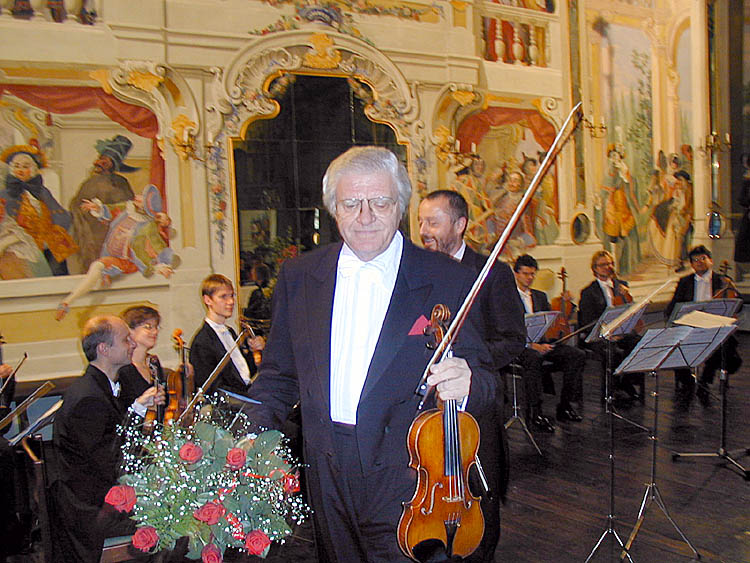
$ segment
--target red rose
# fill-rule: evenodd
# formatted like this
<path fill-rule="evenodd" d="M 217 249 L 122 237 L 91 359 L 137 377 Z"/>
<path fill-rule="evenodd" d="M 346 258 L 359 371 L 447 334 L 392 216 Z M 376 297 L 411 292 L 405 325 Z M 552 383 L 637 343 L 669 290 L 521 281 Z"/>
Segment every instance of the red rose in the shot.
<path fill-rule="evenodd" d="M 184 461 L 190 464 L 194 464 L 202 458 L 203 452 L 201 447 L 191 442 L 187 442 L 179 449 L 179 457 Z"/>
<path fill-rule="evenodd" d="M 147 552 L 157 544 L 159 537 L 155 529 L 150 526 L 145 526 L 137 529 L 135 533 L 132 537 L 132 543 L 135 548 L 145 552 Z"/>
<path fill-rule="evenodd" d="M 201 555 L 202 563 L 222 563 L 223 559 L 222 553 L 216 545 L 212 544 L 207 544 L 202 550 Z"/>
<path fill-rule="evenodd" d="M 193 515 L 197 520 L 204 522 L 209 525 L 214 525 L 225 515 L 226 511 L 225 507 L 220 503 L 211 501 L 206 503 L 194 512 Z"/>
<path fill-rule="evenodd" d="M 239 448 L 231 448 L 228 452 L 226 458 L 227 464 L 230 468 L 235 469 L 241 469 L 244 465 L 246 461 L 246 453 L 243 449 Z"/>
<path fill-rule="evenodd" d="M 125 485 L 117 485 L 110 489 L 105 497 L 105 502 L 114 507 L 117 511 L 127 513 L 132 511 L 136 503 L 136 495 L 135 491 L 132 487 Z"/>
<path fill-rule="evenodd" d="M 267 535 L 260 530 L 253 530 L 245 537 L 245 548 L 251 555 L 262 555 L 271 543 L 271 542 Z"/>
<path fill-rule="evenodd" d="M 296 474 L 286 474 L 283 479 L 283 488 L 285 493 L 290 494 L 296 493 L 300 491 L 300 485 L 298 477 Z"/>

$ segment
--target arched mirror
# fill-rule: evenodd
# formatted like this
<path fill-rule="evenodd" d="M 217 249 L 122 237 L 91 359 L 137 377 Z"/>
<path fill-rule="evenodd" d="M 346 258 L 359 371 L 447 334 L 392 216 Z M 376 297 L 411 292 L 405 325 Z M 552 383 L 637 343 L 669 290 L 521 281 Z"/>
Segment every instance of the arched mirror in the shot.
<path fill-rule="evenodd" d="M 354 145 L 377 145 L 389 148 L 406 164 L 406 148 L 398 144 L 393 130 L 387 125 L 370 121 L 365 114 L 365 107 L 373 101 L 373 92 L 367 84 L 351 78 L 315 76 L 285 73 L 275 78 L 267 87 L 280 107 L 273 119 L 258 119 L 248 124 L 244 131 L 244 136 L 233 140 L 232 149 L 236 215 L 239 278 L 243 286 L 253 283 L 253 265 L 265 264 L 274 279 L 278 262 L 290 254 L 302 252 L 339 239 L 335 223 L 323 206 L 321 194 L 322 178 L 328 165 L 334 158 Z"/>

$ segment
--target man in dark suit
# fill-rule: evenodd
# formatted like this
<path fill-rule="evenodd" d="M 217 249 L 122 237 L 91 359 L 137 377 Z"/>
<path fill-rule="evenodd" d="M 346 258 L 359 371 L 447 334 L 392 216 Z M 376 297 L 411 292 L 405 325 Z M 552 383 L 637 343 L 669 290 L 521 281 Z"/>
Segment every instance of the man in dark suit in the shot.
<path fill-rule="evenodd" d="M 528 377 L 534 381 L 533 388 L 525 387 L 527 391 L 527 401 L 532 404 L 535 399 L 538 405 L 538 411 L 541 415 L 542 393 L 542 363 L 546 361 L 552 363 L 552 371 L 563 371 L 563 379 L 559 402 L 556 409 L 556 420 L 563 422 L 578 422 L 583 419 L 572 406 L 572 402 L 581 400 L 582 376 L 585 365 L 585 353 L 580 349 L 564 345 L 553 345 L 543 340 L 538 343 L 528 343 L 518 360 L 524 368 L 524 380 Z M 538 262 L 531 256 L 526 254 L 517 258 L 513 268 L 517 286 L 526 314 L 551 310 L 546 294 L 542 291 L 531 288 L 538 269 Z"/>
<path fill-rule="evenodd" d="M 492 268 L 475 304 L 482 319 L 481 327 L 494 361 L 495 374 L 508 365 L 524 348 L 526 334 L 522 311 L 509 267 L 504 262 L 497 262 Z M 482 508 L 485 518 L 485 533 L 479 548 L 466 560 L 474 562 L 494 562 L 494 555 L 500 533 L 500 500 L 506 495 L 509 471 L 509 453 L 506 433 L 503 423 L 503 397 L 498 391 L 496 403 L 479 420 L 481 436 L 479 455 L 489 484 L 490 494 L 483 497 Z M 421 241 L 428 250 L 441 252 L 471 268 L 476 276 L 483 267 L 487 259 L 466 245 L 463 238 L 468 222 L 468 207 L 464 198 L 457 192 L 448 190 L 436 190 L 427 195 L 420 204 L 418 214 Z"/>
<path fill-rule="evenodd" d="M 232 348 L 237 336 L 234 330 L 226 325 L 226 321 L 233 315 L 236 298 L 232 282 L 222 274 L 212 274 L 202 281 L 201 294 L 207 312 L 204 322 L 193 338 L 190 345 L 190 362 L 194 369 L 196 387 L 202 386 L 227 352 Z M 219 388 L 246 396 L 252 377 L 258 371 L 251 351 L 263 349 L 264 341 L 262 337 L 255 337 L 235 348 L 227 364 L 206 392 L 213 392 Z"/>
<path fill-rule="evenodd" d="M 675 290 L 674 294 L 665 311 L 665 315 L 669 319 L 677 303 L 697 301 L 708 301 L 728 284 L 726 277 L 713 271 L 713 264 L 711 252 L 702 244 L 691 249 L 688 255 L 689 260 L 694 273 L 680 278 Z M 709 385 L 713 383 L 715 372 L 722 368 L 722 349 L 720 348 L 709 357 L 704 366 L 696 393 L 702 404 L 706 405 L 710 402 Z M 730 375 L 738 370 L 742 362 L 737 350 L 738 342 L 734 336 L 730 336 L 722 347 L 725 355 L 725 366 Z M 679 390 L 690 397 L 694 388 L 694 380 L 689 369 L 680 369 L 675 371 L 676 382 Z"/>
<path fill-rule="evenodd" d="M 52 486 L 58 521 L 54 527 L 57 537 L 56 548 L 59 552 L 56 561 L 99 562 L 104 537 L 116 535 L 135 527 L 124 521 L 116 525 L 100 520 L 100 512 L 107 492 L 116 482 L 119 475 L 120 451 L 121 440 L 116 427 L 123 422 L 125 413 L 118 402 L 119 386 L 117 375 L 119 368 L 130 363 L 135 344 L 124 321 L 113 315 L 89 318 L 83 329 L 82 345 L 85 356 L 90 362 L 84 374 L 65 391 L 63 405 L 57 413 L 54 424 L 53 439 L 59 462 L 59 480 Z M 130 407 L 142 417 L 149 406 L 164 403 L 164 391 L 151 386 Z"/>
<path fill-rule="evenodd" d="M 628 283 L 615 277 L 614 258 L 608 251 L 602 250 L 593 253 L 591 267 L 595 280 L 582 290 L 579 303 L 578 322 L 580 327 L 595 323 L 608 306 L 618 303 L 624 303 L 629 300 Z M 613 337 L 611 342 L 612 358 L 612 369 L 616 368 L 637 344 L 640 338 L 636 333 Z M 614 381 L 615 390 L 619 393 L 616 398 L 631 399 L 643 399 L 636 390 L 633 383 L 643 377 L 636 374 L 626 374 Z M 607 342 L 601 339 L 589 344 L 581 344 L 586 348 L 590 349 L 602 364 L 602 387 L 601 400 L 605 401 L 605 371 L 607 364 Z M 590 330 L 582 332 L 580 343 L 584 341 Z"/>
<path fill-rule="evenodd" d="M 283 263 L 274 292 L 272 325 L 259 375 L 249 394 L 263 404 L 252 409 L 250 416 L 261 425 L 278 428 L 298 401 L 300 406 L 309 499 L 313 509 L 321 561 L 347 562 L 408 562 L 398 547 L 397 532 L 403 504 L 415 494 L 416 474 L 409 466 L 406 439 L 420 399 L 414 392 L 432 354 L 424 331 L 434 306 L 440 303 L 457 312 L 474 279 L 471 272 L 447 257 L 417 248 L 398 231 L 399 222 L 409 206 L 411 188 L 406 170 L 393 153 L 380 147 L 355 147 L 333 160 L 323 179 L 323 202 L 336 221 L 344 243 L 329 245 Z M 432 366 L 427 382 L 442 400 L 457 400 L 473 413 L 480 413 L 494 400 L 495 382 L 487 367 L 490 359 L 471 314 L 454 346 L 454 355 Z"/>

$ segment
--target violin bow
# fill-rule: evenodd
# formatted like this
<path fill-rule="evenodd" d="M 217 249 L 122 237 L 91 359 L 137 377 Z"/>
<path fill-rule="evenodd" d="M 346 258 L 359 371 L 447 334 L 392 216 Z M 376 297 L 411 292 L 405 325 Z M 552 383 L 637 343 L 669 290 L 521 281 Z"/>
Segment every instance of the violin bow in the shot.
<path fill-rule="evenodd" d="M 583 114 L 582 109 L 582 102 L 578 102 L 572 109 L 563 123 L 546 155 L 489 256 L 473 285 L 455 316 L 443 338 L 436 348 L 426 367 L 415 392 L 422 397 L 418 406 L 418 410 L 422 409 L 431 389 L 427 384 L 427 377 L 432 366 L 447 357 L 459 331 L 462 327 L 474 302 L 492 267 L 505 247 L 513 231 L 530 202 L 542 180 L 568 140 L 577 127 Z"/>
<path fill-rule="evenodd" d="M 0 389 L 0 397 L 3 393 L 11 381 L 11 380 L 15 378 L 16 374 L 19 370 L 28 357 L 28 355 L 25 351 L 23 356 L 16 367 L 12 373 L 8 376 Z"/>
<path fill-rule="evenodd" d="M 198 389 L 189 403 L 178 418 L 175 424 L 179 424 L 188 412 L 192 410 L 203 395 L 206 389 L 210 387 L 224 368 L 228 363 L 232 354 L 249 335 L 255 335 L 249 325 L 242 324 L 242 330 L 230 349 L 225 354 L 200 388 Z"/>

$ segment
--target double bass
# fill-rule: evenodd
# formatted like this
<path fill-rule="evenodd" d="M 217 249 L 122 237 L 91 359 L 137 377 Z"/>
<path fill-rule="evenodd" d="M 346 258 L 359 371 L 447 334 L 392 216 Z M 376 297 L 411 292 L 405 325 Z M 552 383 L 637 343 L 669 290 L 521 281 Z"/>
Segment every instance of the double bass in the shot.
<path fill-rule="evenodd" d="M 414 391 L 420 398 L 417 409 L 418 413 L 408 434 L 407 443 L 414 468 L 418 474 L 417 487 L 411 502 L 405 503 L 398 527 L 398 543 L 405 555 L 419 562 L 422 549 L 437 551 L 442 547 L 450 558 L 456 555 L 463 557 L 475 551 L 481 541 L 484 529 L 484 522 L 479 501 L 468 489 L 466 479 L 470 466 L 481 467 L 475 452 L 472 457 L 471 447 L 479 441 L 479 429 L 476 421 L 459 414 L 456 400 L 445 400 L 439 409 L 421 412 L 433 388 L 426 383 L 432 366 L 451 355 L 452 346 L 493 265 L 503 250 L 541 181 L 582 117 L 582 104 L 580 101 L 570 112 L 526 191 L 517 206 L 460 308 L 443 334 Z M 432 316 L 447 322 L 449 315 L 439 309 Z M 428 429 L 434 438 L 428 440 L 420 435 Z"/>

